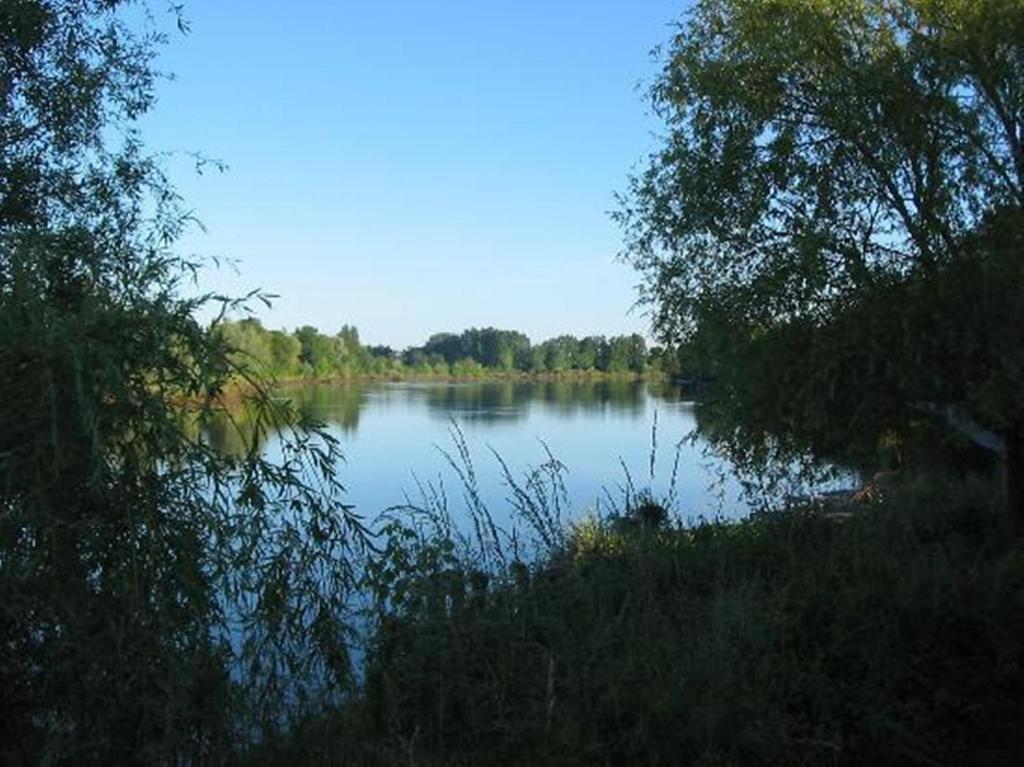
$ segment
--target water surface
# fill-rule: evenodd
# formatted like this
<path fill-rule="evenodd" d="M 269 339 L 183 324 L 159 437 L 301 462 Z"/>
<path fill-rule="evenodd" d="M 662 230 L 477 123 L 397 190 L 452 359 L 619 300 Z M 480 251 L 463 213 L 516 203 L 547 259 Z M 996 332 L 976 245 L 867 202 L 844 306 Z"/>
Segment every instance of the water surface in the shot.
<path fill-rule="evenodd" d="M 517 381 L 465 383 L 421 382 L 320 384 L 289 387 L 282 390 L 302 411 L 327 424 L 341 442 L 347 460 L 341 474 L 348 501 L 369 519 L 390 506 L 421 501 L 419 487 L 430 483 L 444 491 L 456 520 L 464 507 L 462 484 L 442 453 L 456 454 L 452 427 L 460 429 L 473 462 L 482 498 L 500 522 L 508 521 L 508 488 L 494 452 L 498 453 L 517 479 L 548 459 L 545 448 L 566 466 L 565 485 L 572 516 L 608 512 L 621 503 L 627 488 L 650 489 L 655 497 L 667 497 L 674 483 L 674 513 L 684 519 L 743 516 L 748 510 L 725 463 L 708 455 L 701 440 L 688 441 L 696 426 L 694 404 L 679 389 L 663 383 L 626 380 L 576 381 Z M 272 457 L 280 452 L 277 438 L 272 438 L 265 448 Z M 652 431 L 657 422 L 652 478 Z M 220 434 L 221 443 L 230 443 L 229 434 Z"/>

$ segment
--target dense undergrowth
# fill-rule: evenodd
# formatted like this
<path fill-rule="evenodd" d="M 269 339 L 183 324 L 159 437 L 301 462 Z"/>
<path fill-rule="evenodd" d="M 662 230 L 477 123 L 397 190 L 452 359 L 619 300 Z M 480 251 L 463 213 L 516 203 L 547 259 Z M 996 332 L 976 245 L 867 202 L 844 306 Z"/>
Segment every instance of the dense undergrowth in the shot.
<path fill-rule="evenodd" d="M 1005 764 L 1024 748 L 1024 547 L 1002 532 L 996 497 L 985 484 L 951 486 L 934 479 L 908 487 L 842 521 L 810 508 L 688 528 L 631 515 L 577 523 L 533 565 L 493 559 L 490 567 L 448 535 L 395 525 L 379 576 L 374 630 L 362 690 L 334 713 L 300 724 L 289 738 L 263 746 L 256 763 L 463 764 Z"/>

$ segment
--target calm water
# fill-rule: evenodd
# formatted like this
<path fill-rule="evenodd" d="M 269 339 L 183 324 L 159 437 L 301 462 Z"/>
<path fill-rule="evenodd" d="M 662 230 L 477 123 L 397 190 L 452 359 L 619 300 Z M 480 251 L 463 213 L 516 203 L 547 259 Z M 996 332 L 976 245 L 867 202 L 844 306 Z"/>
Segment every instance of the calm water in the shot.
<path fill-rule="evenodd" d="M 517 479 L 546 460 L 543 444 L 566 466 L 565 484 L 573 517 L 595 511 L 608 513 L 612 499 L 621 504 L 628 471 L 635 489 L 649 488 L 660 498 L 669 492 L 677 445 L 695 430 L 694 404 L 670 385 L 637 381 L 509 381 L 476 383 L 419 382 L 310 385 L 283 390 L 301 410 L 328 424 L 342 443 L 347 462 L 342 472 L 348 502 L 369 519 L 390 506 L 421 500 L 416 480 L 444 487 L 452 514 L 457 520 L 463 507 L 462 486 L 441 451 L 456 452 L 451 429 L 456 423 L 465 438 L 477 474 L 481 495 L 499 523 L 509 519 L 508 489 L 492 450 L 500 454 Z M 684 519 L 742 516 L 748 511 L 724 463 L 705 454 L 703 443 L 682 443 L 677 464 L 674 512 Z M 652 480 L 650 460 L 655 417 L 657 445 Z M 270 457 L 279 453 L 279 443 L 274 438 L 265 446 Z"/>

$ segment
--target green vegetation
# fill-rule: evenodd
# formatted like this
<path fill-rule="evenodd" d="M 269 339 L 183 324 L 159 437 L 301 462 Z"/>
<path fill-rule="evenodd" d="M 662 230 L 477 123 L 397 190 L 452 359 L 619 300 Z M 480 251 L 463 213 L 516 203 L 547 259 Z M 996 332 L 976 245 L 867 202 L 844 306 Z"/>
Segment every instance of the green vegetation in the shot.
<path fill-rule="evenodd" d="M 488 328 L 434 336 L 404 353 L 362 344 L 356 329 L 267 331 L 256 320 L 198 322 L 211 305 L 221 318 L 247 312 L 246 301 L 190 292 L 201 266 L 172 251 L 192 218 L 138 139 L 137 122 L 154 103 L 154 52 L 166 37 L 151 13 L 124 16 L 129 0 L 6 0 L 0 11 L 0 760 L 10 764 L 404 763 L 1009 764 L 1024 747 L 1024 557 L 1019 534 L 1024 516 L 1024 66 L 1024 5 L 1018 0 L 700 0 L 671 42 L 651 97 L 667 128 L 664 144 L 621 201 L 626 257 L 641 271 L 663 349 L 647 351 L 642 337 L 554 338 L 535 346 L 521 333 Z M 899 465 L 901 481 L 840 514 L 808 500 L 734 524 L 678 525 L 671 502 L 628 487 L 619 514 L 569 523 L 562 465 L 553 457 L 521 481 L 503 468 L 518 531 L 500 529 L 485 506 L 464 441 L 450 460 L 464 485 L 463 527 L 450 515 L 444 487 L 424 486 L 422 506 L 388 510 L 372 533 L 341 499 L 338 441 L 303 413 L 329 406 L 346 429 L 359 417 L 358 391 L 295 398 L 296 406 L 270 396 L 268 379 L 412 375 L 637 374 L 656 366 L 716 380 L 700 429 L 745 470 L 806 456 L 863 468 Z M 443 409 L 514 398 L 514 383 L 440 396 Z M 999 458 L 961 465 L 968 438 Z M 261 453 L 268 433 L 285 435 L 278 463 Z M 240 381 L 244 408 L 226 407 Z"/>
<path fill-rule="evenodd" d="M 177 259 L 170 248 L 190 219 L 155 160 L 141 150 L 134 122 L 153 104 L 153 52 L 162 35 L 138 19 L 126 23 L 117 0 L 15 0 L 0 4 L 0 761 L 6 764 L 173 764 L 218 762 L 259 733 L 279 727 L 298 709 L 337 694 L 347 679 L 345 600 L 355 582 L 354 558 L 366 536 L 359 522 L 339 501 L 336 441 L 269 396 L 259 380 L 232 364 L 232 350 L 194 318 L 210 302 L 238 310 L 240 303 L 212 297 L 186 298 L 199 265 Z M 198 436 L 218 411 L 224 388 L 238 376 L 248 376 L 248 406 L 258 433 L 274 427 L 285 434 L 285 462 L 273 465 L 259 454 L 255 441 L 235 456 L 218 452 Z"/>
<path fill-rule="evenodd" d="M 663 72 L 650 91 L 654 108 L 666 126 L 664 142 L 622 198 L 618 218 L 627 234 L 624 255 L 642 273 L 659 340 L 680 347 L 715 381 L 723 420 L 742 425 L 722 431 L 740 453 L 757 444 L 800 445 L 816 453 L 863 465 L 885 441 L 895 461 L 921 439 L 922 421 L 946 422 L 948 441 L 972 439 L 1005 456 L 1008 507 L 1016 525 L 1024 527 L 1024 271 L 1024 117 L 1024 5 L 1018 0 L 894 0 L 890 2 L 767 0 L 704 0 L 697 4 L 665 51 Z"/>
<path fill-rule="evenodd" d="M 935 479 L 867 506 L 857 517 L 839 521 L 810 508 L 759 516 L 744 522 L 681 528 L 661 522 L 662 508 L 641 493 L 617 519 L 580 521 L 562 537 L 533 499 L 518 504 L 549 544 L 545 555 L 530 567 L 504 554 L 486 532 L 475 547 L 451 535 L 442 515 L 414 526 L 402 516 L 387 529 L 389 542 L 376 572 L 377 609 L 364 689 L 333 715 L 308 721 L 291 737 L 266 746 L 257 763 L 474 764 L 1010 764 L 1024 747 L 1024 558 L 1020 547 L 1000 533 L 998 501 L 986 485 L 952 486 Z"/>
<path fill-rule="evenodd" d="M 523 333 L 489 328 L 464 330 L 461 334 L 441 333 L 432 335 L 424 345 L 397 352 L 389 347 L 361 345 L 357 328 L 346 325 L 334 336 L 322 334 L 314 327 L 304 326 L 290 334 L 280 330 L 266 330 L 256 318 L 218 323 L 218 334 L 236 350 L 233 359 L 237 365 L 254 369 L 280 380 L 301 378 L 322 380 L 365 377 L 443 377 L 472 378 L 511 374 L 590 374 L 637 375 L 660 370 L 660 350 L 648 351 L 644 338 L 637 334 L 616 337 L 592 336 L 581 339 L 566 334 L 533 346 Z"/>

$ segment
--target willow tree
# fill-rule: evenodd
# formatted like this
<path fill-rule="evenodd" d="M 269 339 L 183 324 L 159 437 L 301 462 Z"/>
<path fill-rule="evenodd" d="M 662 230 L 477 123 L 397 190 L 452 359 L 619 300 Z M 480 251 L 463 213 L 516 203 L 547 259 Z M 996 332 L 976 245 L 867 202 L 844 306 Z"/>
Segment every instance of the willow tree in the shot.
<path fill-rule="evenodd" d="M 662 341 L 704 350 L 726 400 L 766 428 L 803 435 L 825 450 L 899 431 L 922 413 L 932 412 L 1006 454 L 1011 507 L 1022 514 L 1021 473 L 1024 469 L 1024 300 L 1021 249 L 1024 190 L 1024 2 L 1008 0 L 701 0 L 683 20 L 664 53 L 664 66 L 651 91 L 652 107 L 665 125 L 660 147 L 632 180 L 617 214 L 626 236 L 624 255 L 643 274 L 643 293 Z"/>
<path fill-rule="evenodd" d="M 338 502 L 337 447 L 329 436 L 307 429 L 267 396 L 264 382 L 251 377 L 254 438 L 242 457 L 220 455 L 201 437 L 226 385 L 236 375 L 230 347 L 197 318 L 205 305 L 231 303 L 214 296 L 189 298 L 198 266 L 176 256 L 173 245 L 190 218 L 139 137 L 135 122 L 155 103 L 155 53 L 165 36 L 144 6 L 116 0 L 8 0 L 0 5 L 0 691 L 0 754 L 10 763 L 177 763 L 222 760 L 263 725 L 278 725 L 310 692 L 337 689 L 347 673 L 343 599 L 353 575 L 347 554 L 360 538 L 359 522 Z M 258 440 L 270 429 L 285 430 L 284 464 L 270 465 L 257 452 Z"/>

